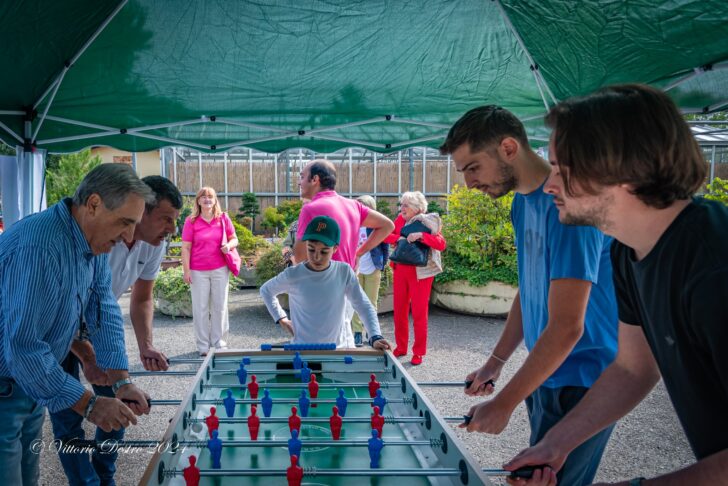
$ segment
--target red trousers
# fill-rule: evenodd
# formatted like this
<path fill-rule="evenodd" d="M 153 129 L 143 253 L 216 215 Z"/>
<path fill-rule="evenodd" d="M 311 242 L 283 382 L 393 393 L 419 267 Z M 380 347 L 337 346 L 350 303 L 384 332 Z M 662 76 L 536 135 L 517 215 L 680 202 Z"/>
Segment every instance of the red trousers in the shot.
<path fill-rule="evenodd" d="M 395 264 L 393 276 L 393 296 L 395 341 L 397 350 L 404 351 L 408 350 L 409 332 L 409 321 L 410 303 L 413 321 L 414 339 L 412 350 L 413 355 L 425 356 L 427 347 L 427 328 L 428 322 L 429 300 L 434 277 L 429 277 L 421 280 L 417 280 L 416 267 L 409 265 Z"/>

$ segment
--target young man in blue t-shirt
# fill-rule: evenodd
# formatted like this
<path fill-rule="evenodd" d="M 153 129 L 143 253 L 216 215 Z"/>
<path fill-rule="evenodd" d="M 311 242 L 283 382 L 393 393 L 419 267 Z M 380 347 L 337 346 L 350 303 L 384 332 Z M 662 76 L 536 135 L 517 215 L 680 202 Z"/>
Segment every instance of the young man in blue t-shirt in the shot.
<path fill-rule="evenodd" d="M 551 196 L 543 192 L 543 186 L 550 174 L 550 165 L 530 148 L 522 123 L 511 112 L 492 105 L 473 109 L 464 115 L 451 129 L 440 151 L 444 154 L 451 154 L 468 187 L 478 189 L 493 198 L 501 197 L 512 190 L 516 192 L 511 211 L 518 255 L 519 289 L 499 341 L 484 364 L 466 377 L 473 382 L 465 393 L 469 395 L 490 395 L 494 389 L 489 380 L 497 381 L 503 366 L 523 339 L 530 355 L 514 376 L 493 399 L 472 407 L 469 414 L 472 418 L 466 430 L 497 434 L 505 428 L 516 406 L 525 399 L 531 428 L 530 444 L 534 444 L 562 417 L 575 406 L 614 358 L 617 346 L 617 314 L 609 255 L 611 239 L 594 228 L 562 225 Z M 578 485 L 591 483 L 612 429 L 609 427 L 572 452 L 558 476 L 559 484 Z M 553 471 L 547 469 L 537 474 L 554 475 Z"/>

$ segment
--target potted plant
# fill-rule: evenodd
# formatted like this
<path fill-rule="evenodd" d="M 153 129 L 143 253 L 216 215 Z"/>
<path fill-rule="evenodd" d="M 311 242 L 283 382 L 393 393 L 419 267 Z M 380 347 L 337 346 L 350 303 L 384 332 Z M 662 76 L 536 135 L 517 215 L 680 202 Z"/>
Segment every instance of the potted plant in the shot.
<path fill-rule="evenodd" d="M 192 317 L 192 302 L 190 288 L 183 278 L 183 270 L 181 266 L 177 266 L 160 272 L 155 281 L 153 293 L 155 300 L 155 308 L 164 314 L 172 316 Z"/>
<path fill-rule="evenodd" d="M 444 271 L 435 278 L 431 300 L 436 305 L 462 313 L 480 315 L 504 315 L 508 313 L 517 292 L 517 266 L 514 233 L 510 218 L 510 209 L 513 197 L 509 195 L 494 200 L 478 191 L 456 186 L 448 197 L 448 213 L 443 218 L 443 234 L 449 247 L 443 252 L 443 263 Z"/>

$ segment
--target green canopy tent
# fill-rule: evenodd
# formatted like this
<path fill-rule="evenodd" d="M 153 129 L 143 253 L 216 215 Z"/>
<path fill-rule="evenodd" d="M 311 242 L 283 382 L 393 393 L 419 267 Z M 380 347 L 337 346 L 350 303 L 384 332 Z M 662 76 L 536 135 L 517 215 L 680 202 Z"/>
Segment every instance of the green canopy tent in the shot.
<path fill-rule="evenodd" d="M 548 107 L 568 96 L 586 94 L 603 85 L 622 82 L 644 82 L 666 89 L 686 112 L 710 112 L 728 108 L 728 3 L 723 0 L 621 1 L 514 0 L 320 1 L 269 0 L 264 2 L 188 0 L 29 0 L 0 3 L 0 67 L 0 138 L 7 144 L 56 152 L 69 152 L 93 145 L 106 145 L 129 151 L 144 151 L 170 145 L 181 145 L 214 153 L 241 146 L 274 153 L 297 146 L 328 153 L 352 145 L 384 153 L 414 146 L 438 146 L 450 125 L 467 109 L 493 102 L 514 111 L 525 123 L 534 144 L 544 144 L 548 136 L 541 120 Z"/>

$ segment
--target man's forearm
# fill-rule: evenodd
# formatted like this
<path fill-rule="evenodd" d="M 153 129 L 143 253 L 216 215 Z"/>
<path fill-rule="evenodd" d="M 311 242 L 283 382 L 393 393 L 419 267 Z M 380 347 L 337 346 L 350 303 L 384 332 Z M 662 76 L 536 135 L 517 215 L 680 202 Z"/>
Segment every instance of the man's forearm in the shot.
<path fill-rule="evenodd" d="M 392 231 L 387 228 L 375 228 L 371 233 L 367 239 L 357 250 L 357 256 L 361 256 L 365 254 L 370 251 L 382 242 Z"/>
<path fill-rule="evenodd" d="M 559 323 L 560 325 L 549 324 L 541 335 L 521 367 L 499 394 L 498 398 L 513 407 L 524 400 L 553 374 L 566 359 L 581 336 L 584 328 L 578 323 Z"/>
<path fill-rule="evenodd" d="M 132 303 L 130 307 L 130 316 L 132 325 L 138 345 L 140 351 L 141 351 L 153 345 L 153 335 L 152 324 L 153 320 L 154 304 L 152 299 Z"/>
<path fill-rule="evenodd" d="M 91 360 L 95 360 L 95 354 L 94 349 L 90 341 L 86 340 L 82 340 L 74 339 L 71 345 L 71 351 L 80 361 L 85 362 Z"/>

